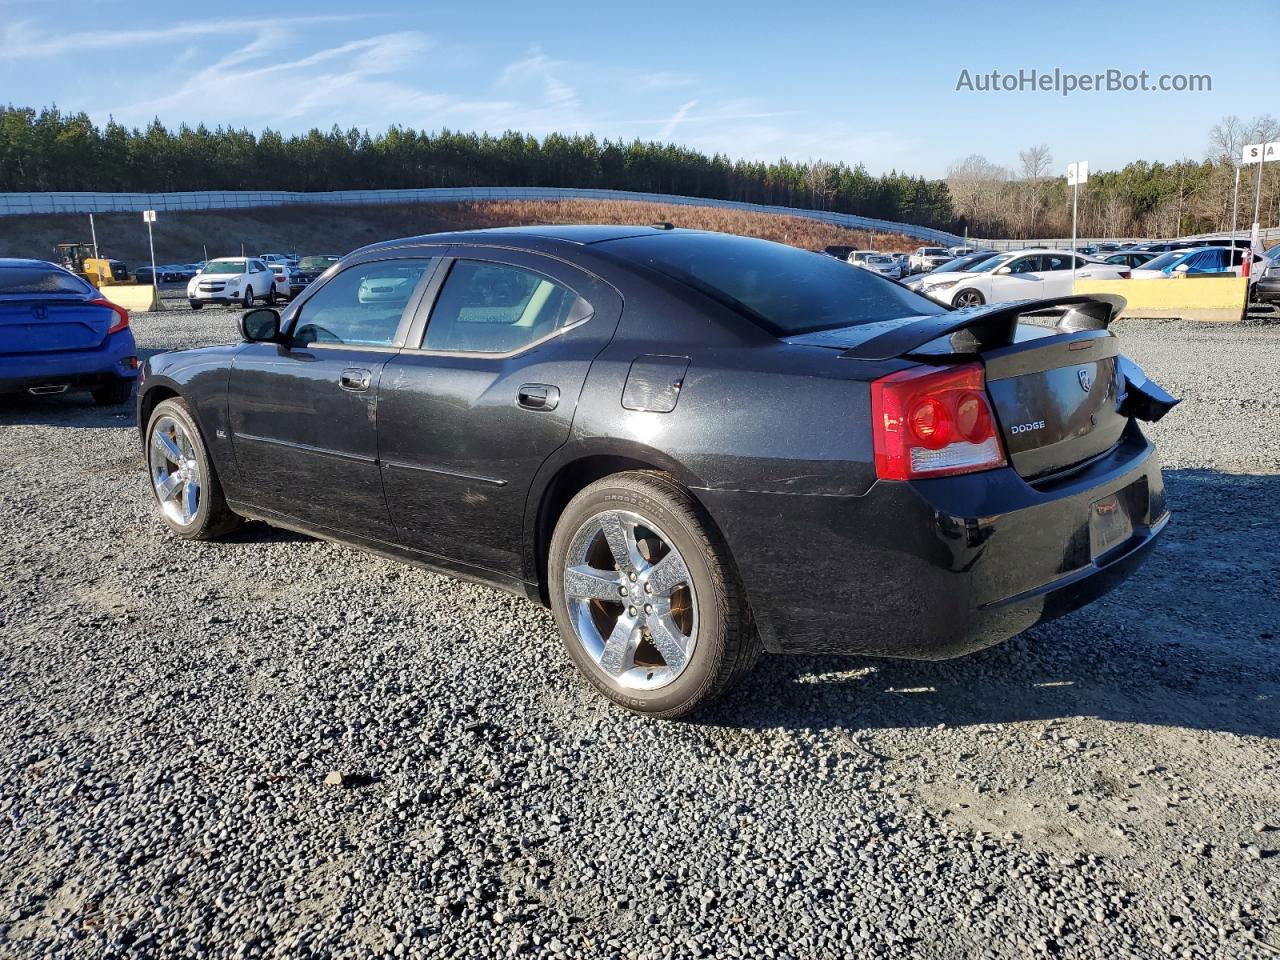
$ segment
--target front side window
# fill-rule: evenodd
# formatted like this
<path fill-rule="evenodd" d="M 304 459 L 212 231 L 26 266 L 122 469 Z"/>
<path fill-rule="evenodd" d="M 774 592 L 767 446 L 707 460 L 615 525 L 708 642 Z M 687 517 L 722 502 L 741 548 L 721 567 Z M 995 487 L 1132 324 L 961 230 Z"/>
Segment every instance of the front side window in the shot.
<path fill-rule="evenodd" d="M 1009 270 L 1011 274 L 1023 274 L 1037 271 L 1040 267 L 1041 258 L 1038 256 L 1028 256 L 1016 259 L 1009 264 Z"/>
<path fill-rule="evenodd" d="M 421 278 L 433 261 L 429 258 L 380 261 L 356 265 L 334 276 L 303 304 L 294 326 L 294 341 L 299 344 L 341 344 L 363 346 L 392 346 L 403 313 Z"/>
<path fill-rule="evenodd" d="M 423 349 L 446 352 L 483 353 L 511 353 L 591 316 L 592 307 L 575 292 L 539 273 L 512 265 L 481 261 L 459 260 L 452 267 L 431 313 L 423 345 Z"/>

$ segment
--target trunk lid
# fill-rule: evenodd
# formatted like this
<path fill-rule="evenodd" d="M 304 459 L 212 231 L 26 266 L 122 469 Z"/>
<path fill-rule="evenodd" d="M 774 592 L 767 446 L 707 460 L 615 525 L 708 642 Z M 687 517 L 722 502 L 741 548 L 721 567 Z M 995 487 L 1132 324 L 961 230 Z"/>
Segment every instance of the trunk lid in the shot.
<path fill-rule="evenodd" d="M 841 356 L 853 360 L 881 361 L 899 358 L 934 364 L 976 359 L 983 362 L 987 388 L 1012 468 L 1030 480 L 1063 471 L 1106 453 L 1118 443 L 1130 417 L 1155 421 L 1179 402 L 1149 381 L 1137 366 L 1119 354 L 1117 337 L 1106 328 L 1124 306 L 1123 298 L 1102 295 L 1002 303 L 790 337 L 789 342 L 843 349 Z M 1052 326 L 1020 322 L 1028 314 L 1047 317 Z"/>
<path fill-rule="evenodd" d="M 987 386 L 1012 468 L 1024 477 L 1033 478 L 1063 470 L 1109 451 L 1119 441 L 1129 417 L 1120 412 L 1124 394 L 1117 338 L 1106 330 L 1063 333 L 1047 328 L 1023 324 L 1015 333 L 1014 343 L 1002 348 L 984 350 L 980 355 L 986 370 Z"/>
<path fill-rule="evenodd" d="M 49 297 L 29 298 L 0 298 L 0 355 L 12 355 L 94 349 L 103 343 L 116 314 L 109 308 L 77 298 L 58 299 Z"/>

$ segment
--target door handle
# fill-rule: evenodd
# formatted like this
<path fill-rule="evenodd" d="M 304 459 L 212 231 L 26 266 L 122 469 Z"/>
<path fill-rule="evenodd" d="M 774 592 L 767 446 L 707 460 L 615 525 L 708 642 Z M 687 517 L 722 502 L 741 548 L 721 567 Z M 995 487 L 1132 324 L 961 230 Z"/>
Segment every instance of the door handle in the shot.
<path fill-rule="evenodd" d="M 560 393 L 557 387 L 545 384 L 529 383 L 520 386 L 517 393 L 517 404 L 525 409 L 544 411 L 554 410 L 558 405 Z"/>
<path fill-rule="evenodd" d="M 339 380 L 339 384 L 342 389 L 353 392 L 362 392 L 369 389 L 371 382 L 371 371 L 359 368 L 347 368 L 342 371 Z"/>

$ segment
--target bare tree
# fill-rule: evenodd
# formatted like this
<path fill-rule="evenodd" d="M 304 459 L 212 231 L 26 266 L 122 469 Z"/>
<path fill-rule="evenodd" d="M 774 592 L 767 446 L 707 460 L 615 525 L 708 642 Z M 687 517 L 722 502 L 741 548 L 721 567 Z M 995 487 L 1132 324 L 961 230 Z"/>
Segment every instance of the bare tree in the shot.
<path fill-rule="evenodd" d="M 835 167 L 826 161 L 810 159 L 804 171 L 805 184 L 810 194 L 813 206 L 819 209 L 826 209 L 829 201 L 835 194 Z"/>
<path fill-rule="evenodd" d="M 1022 179 L 1026 185 L 1024 235 L 1029 238 L 1034 234 L 1037 218 L 1043 207 L 1045 192 L 1045 179 L 1049 175 L 1053 159 L 1048 146 L 1044 144 L 1039 144 L 1019 153 Z"/>
<path fill-rule="evenodd" d="M 1002 206 L 1007 197 L 1005 186 L 1009 178 L 1007 170 L 977 154 L 973 154 L 953 164 L 948 168 L 947 183 L 954 208 L 968 220 L 971 230 L 989 230 L 1007 223 Z"/>

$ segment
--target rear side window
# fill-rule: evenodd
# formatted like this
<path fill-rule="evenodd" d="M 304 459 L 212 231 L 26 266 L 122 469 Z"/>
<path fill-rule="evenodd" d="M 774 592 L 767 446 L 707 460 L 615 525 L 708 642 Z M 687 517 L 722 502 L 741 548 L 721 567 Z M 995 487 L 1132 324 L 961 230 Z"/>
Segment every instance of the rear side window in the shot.
<path fill-rule="evenodd" d="M 511 265 L 482 261 L 458 260 L 452 267 L 431 313 L 423 345 L 423 349 L 447 352 L 485 353 L 509 353 L 519 350 L 568 326 L 589 318 L 592 313 L 591 305 L 575 292 L 539 273 Z"/>
<path fill-rule="evenodd" d="M 82 294 L 90 292 L 92 288 L 78 277 L 55 267 L 17 266 L 15 267 L 0 267 L 0 295 L 37 294 Z"/>
<path fill-rule="evenodd" d="M 300 344 L 321 344 L 371 346 L 392 346 L 404 311 L 421 278 L 432 262 L 430 258 L 371 262 L 354 266 L 332 277 L 303 304 L 294 327 L 293 340 Z"/>
<path fill-rule="evenodd" d="M 747 317 L 778 337 L 876 322 L 896 318 L 943 313 L 945 308 L 869 270 L 853 269 L 837 260 L 789 246 L 756 239 L 714 233 L 690 233 L 631 237 L 597 244 L 597 249 L 654 270 L 698 290 Z"/>

